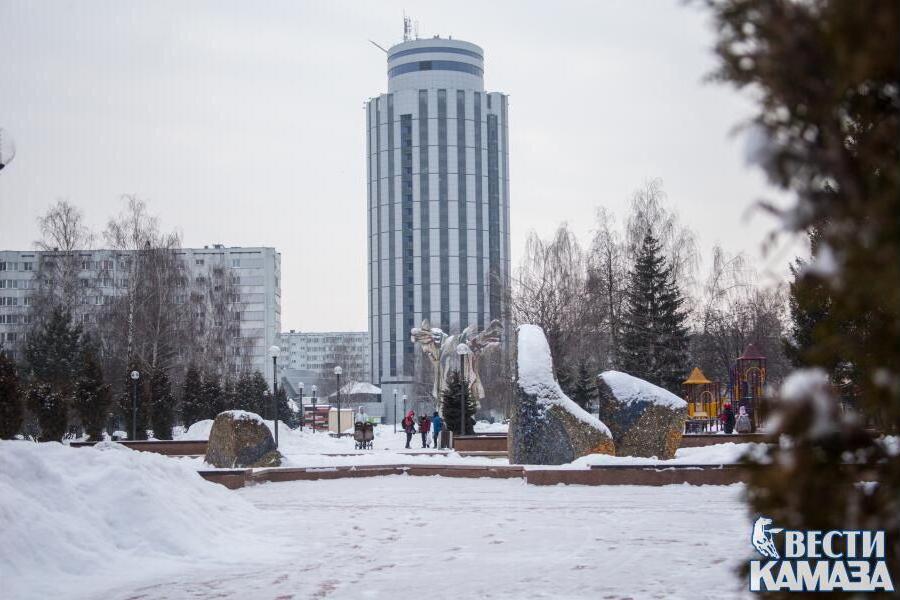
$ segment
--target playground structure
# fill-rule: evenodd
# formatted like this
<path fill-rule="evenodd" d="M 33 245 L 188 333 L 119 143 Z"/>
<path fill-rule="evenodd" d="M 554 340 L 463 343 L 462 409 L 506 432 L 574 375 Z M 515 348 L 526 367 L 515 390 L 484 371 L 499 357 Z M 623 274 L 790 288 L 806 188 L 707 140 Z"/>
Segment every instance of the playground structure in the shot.
<path fill-rule="evenodd" d="M 685 433 L 699 433 L 719 430 L 721 426 L 720 416 L 726 403 L 730 403 L 736 415 L 743 406 L 749 415 L 754 433 L 765 418 L 766 357 L 761 354 L 754 344 L 750 343 L 741 356 L 736 359 L 729 371 L 729 384 L 723 395 L 723 386 L 717 382 L 710 381 L 697 366 L 683 383 L 683 397 L 688 404 L 688 418 L 685 424 Z"/>
<path fill-rule="evenodd" d="M 683 384 L 683 397 L 688 404 L 688 418 L 685 424 L 685 433 L 696 433 L 712 431 L 718 431 L 720 427 L 719 417 L 722 405 L 721 387 L 718 383 L 710 381 L 699 368 L 695 367 Z"/>
<path fill-rule="evenodd" d="M 752 342 L 746 348 L 743 354 L 738 358 L 730 371 L 730 393 L 735 413 L 739 412 L 740 407 L 744 407 L 750 417 L 753 431 L 756 431 L 765 418 L 765 411 L 766 361 L 766 357 L 761 354 Z"/>

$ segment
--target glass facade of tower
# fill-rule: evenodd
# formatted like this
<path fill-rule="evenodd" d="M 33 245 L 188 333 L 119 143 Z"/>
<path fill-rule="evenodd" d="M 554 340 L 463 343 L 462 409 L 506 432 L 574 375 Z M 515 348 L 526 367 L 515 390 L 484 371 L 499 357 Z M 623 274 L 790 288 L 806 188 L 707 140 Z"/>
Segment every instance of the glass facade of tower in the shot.
<path fill-rule="evenodd" d="M 437 38 L 404 42 L 388 50 L 388 92 L 367 102 L 368 237 L 369 325 L 371 336 L 371 374 L 375 384 L 402 384 L 412 381 L 416 353 L 409 331 L 426 319 L 433 325 L 453 334 L 472 324 L 482 328 L 493 319 L 504 320 L 509 284 L 509 199 L 507 97 L 501 93 L 483 91 L 483 52 L 479 46 L 464 41 Z"/>

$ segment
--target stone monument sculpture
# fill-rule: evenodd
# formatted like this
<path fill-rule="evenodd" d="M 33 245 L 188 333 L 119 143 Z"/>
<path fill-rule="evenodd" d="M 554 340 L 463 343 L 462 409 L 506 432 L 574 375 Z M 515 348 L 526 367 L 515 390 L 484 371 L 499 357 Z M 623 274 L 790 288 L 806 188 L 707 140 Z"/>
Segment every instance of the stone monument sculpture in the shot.
<path fill-rule="evenodd" d="M 434 383 L 432 387 L 432 396 L 439 403 L 441 393 L 446 386 L 448 373 L 459 364 L 459 360 L 463 360 L 463 368 L 461 374 L 464 378 L 467 394 L 479 401 L 484 398 L 484 391 L 479 372 L 479 364 L 481 356 L 486 349 L 499 345 L 502 333 L 502 326 L 499 320 L 492 320 L 486 329 L 478 333 L 476 325 L 470 325 L 459 334 L 449 335 L 439 328 L 433 328 L 428 320 L 424 320 L 420 327 L 411 328 L 411 340 L 419 345 L 427 358 L 431 361 L 434 371 Z M 459 353 L 458 349 L 461 344 L 469 350 L 465 353 Z"/>

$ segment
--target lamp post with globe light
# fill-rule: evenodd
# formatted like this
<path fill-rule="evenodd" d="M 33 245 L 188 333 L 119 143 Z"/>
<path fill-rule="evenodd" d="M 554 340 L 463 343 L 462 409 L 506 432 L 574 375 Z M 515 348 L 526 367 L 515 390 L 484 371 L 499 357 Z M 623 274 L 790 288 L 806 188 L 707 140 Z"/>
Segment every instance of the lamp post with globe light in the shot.
<path fill-rule="evenodd" d="M 279 445 L 278 416 L 277 382 L 277 359 L 280 353 L 280 348 L 276 345 L 272 345 L 269 350 L 273 366 L 273 397 L 274 419 L 274 438 L 276 449 Z"/>
<path fill-rule="evenodd" d="M 465 343 L 460 343 L 455 350 L 460 357 L 460 368 L 462 379 L 461 410 L 460 421 L 460 435 L 465 435 L 466 429 L 465 425 L 466 421 L 466 400 L 468 383 L 467 385 L 465 366 L 465 356 L 471 353 L 471 349 Z"/>
<path fill-rule="evenodd" d="M 130 440 L 132 441 L 136 440 L 137 403 L 137 391 L 138 381 L 140 377 L 140 373 L 136 370 L 131 371 L 130 376 L 133 382 L 132 405 L 132 430 Z"/>
<path fill-rule="evenodd" d="M 299 381 L 300 402 L 299 407 L 300 422 L 299 424 L 301 432 L 303 431 L 304 421 L 305 417 L 303 409 L 303 403 L 304 383 Z"/>
<path fill-rule="evenodd" d="M 340 437 L 342 433 L 341 426 L 341 385 L 340 381 L 342 373 L 342 368 L 339 366 L 334 366 L 334 373 L 336 377 L 337 389 L 337 436 Z"/>
<path fill-rule="evenodd" d="M 393 390 L 393 407 L 394 419 L 393 417 L 394 425 L 394 434 L 398 433 L 397 432 L 397 406 L 398 394 L 396 389 Z"/>
<path fill-rule="evenodd" d="M 312 387 L 312 404 L 313 408 L 312 425 L 312 432 L 315 433 L 317 426 L 317 385 L 314 384 Z"/>

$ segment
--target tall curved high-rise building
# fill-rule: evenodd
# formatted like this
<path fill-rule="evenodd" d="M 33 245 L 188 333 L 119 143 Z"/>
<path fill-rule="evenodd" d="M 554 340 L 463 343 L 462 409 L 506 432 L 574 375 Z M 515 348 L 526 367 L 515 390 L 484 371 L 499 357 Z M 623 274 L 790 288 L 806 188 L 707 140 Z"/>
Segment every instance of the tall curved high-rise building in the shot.
<path fill-rule="evenodd" d="M 385 402 L 394 391 L 410 394 L 416 356 L 409 330 L 427 318 L 433 326 L 455 334 L 472 323 L 481 328 L 506 314 L 510 272 L 509 246 L 508 105 L 506 94 L 484 91 L 484 52 L 479 46 L 465 41 L 439 38 L 409 40 L 389 48 L 387 58 L 388 92 L 367 101 L 367 120 L 369 320 L 373 380 L 383 388 Z"/>

